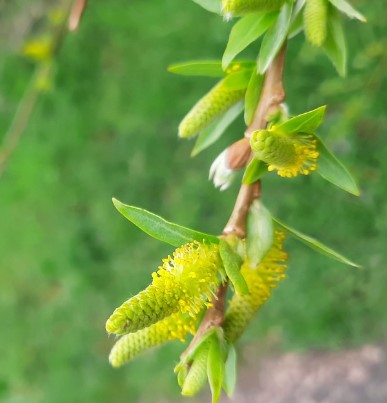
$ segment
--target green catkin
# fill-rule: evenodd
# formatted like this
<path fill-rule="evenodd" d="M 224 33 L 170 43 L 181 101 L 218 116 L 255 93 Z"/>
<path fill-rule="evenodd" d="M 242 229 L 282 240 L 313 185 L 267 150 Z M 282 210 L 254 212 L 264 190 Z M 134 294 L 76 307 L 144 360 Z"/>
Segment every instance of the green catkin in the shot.
<path fill-rule="evenodd" d="M 309 43 L 314 46 L 321 47 L 324 43 L 326 39 L 327 33 L 327 28 L 328 0 L 306 0 L 306 3 L 304 11 L 304 25 L 305 35 Z"/>
<path fill-rule="evenodd" d="M 207 364 L 210 344 L 208 340 L 201 345 L 195 354 L 194 359 L 183 385 L 182 390 L 182 395 L 187 396 L 193 396 L 197 394 L 202 388 L 206 382 L 207 378 Z"/>
<path fill-rule="evenodd" d="M 122 336 L 114 345 L 109 356 L 109 361 L 113 367 L 119 367 L 147 350 L 161 345 L 169 341 L 178 340 L 184 341 L 184 337 L 189 333 L 194 334 L 195 328 L 196 318 L 178 313 L 171 316 L 151 326 L 133 333 Z"/>
<path fill-rule="evenodd" d="M 250 322 L 254 317 L 258 309 L 270 298 L 272 291 L 277 285 L 277 283 L 286 277 L 284 273 L 286 269 L 287 254 L 282 251 L 283 242 L 285 237 L 283 233 L 276 231 L 275 236 L 274 244 L 260 264 L 255 269 L 251 269 L 247 261 L 242 267 L 241 272 L 245 279 L 248 285 L 250 293 L 246 295 L 241 295 L 235 294 L 231 300 L 226 314 L 223 327 L 227 341 L 233 343 L 241 336 Z"/>
<path fill-rule="evenodd" d="M 264 130 L 259 130 L 252 135 L 250 143 L 253 151 L 257 159 L 262 160 L 271 164 L 274 164 L 281 167 L 294 164 L 297 158 L 293 141 L 288 136 L 274 133 L 272 131 Z"/>
<path fill-rule="evenodd" d="M 223 14 L 227 17 L 241 16 L 249 13 L 261 11 L 272 11 L 277 10 L 284 4 L 285 0 L 222 0 L 222 8 Z"/>
<path fill-rule="evenodd" d="M 219 269 L 221 265 L 217 244 L 200 243 L 195 241 L 182 246 L 174 251 L 173 255 L 163 260 L 163 264 L 158 271 L 152 274 L 153 282 L 143 291 L 128 300 L 115 310 L 106 323 L 106 330 L 110 333 L 121 335 L 138 331 L 147 327 L 177 312 L 186 313 L 194 316 L 205 306 L 210 304 L 211 297 L 219 283 Z"/>
<path fill-rule="evenodd" d="M 317 141 L 313 136 L 301 133 L 286 133 L 278 132 L 274 127 L 269 130 L 260 130 L 253 132 L 250 141 L 251 148 L 254 153 L 254 157 L 267 163 L 269 171 L 277 170 L 278 175 L 284 177 L 294 177 L 300 175 L 308 175 L 312 172 L 317 170 L 317 160 L 319 156 L 317 149 Z"/>
<path fill-rule="evenodd" d="M 197 134 L 206 127 L 217 117 L 227 110 L 244 97 L 246 89 L 238 90 L 231 89 L 226 86 L 223 80 L 214 87 L 202 98 L 201 98 L 184 118 L 179 126 L 179 136 L 183 138 L 187 138 Z"/>

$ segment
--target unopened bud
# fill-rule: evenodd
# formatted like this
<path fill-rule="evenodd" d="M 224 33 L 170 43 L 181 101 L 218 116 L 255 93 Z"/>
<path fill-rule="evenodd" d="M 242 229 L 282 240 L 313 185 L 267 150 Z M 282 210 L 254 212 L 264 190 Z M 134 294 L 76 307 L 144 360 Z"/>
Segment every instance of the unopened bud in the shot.
<path fill-rule="evenodd" d="M 211 166 L 209 174 L 209 180 L 213 181 L 215 187 L 220 189 L 222 191 L 226 190 L 231 184 L 235 176 L 236 172 L 229 167 L 227 161 L 227 153 L 228 149 L 226 149 L 217 157 Z"/>

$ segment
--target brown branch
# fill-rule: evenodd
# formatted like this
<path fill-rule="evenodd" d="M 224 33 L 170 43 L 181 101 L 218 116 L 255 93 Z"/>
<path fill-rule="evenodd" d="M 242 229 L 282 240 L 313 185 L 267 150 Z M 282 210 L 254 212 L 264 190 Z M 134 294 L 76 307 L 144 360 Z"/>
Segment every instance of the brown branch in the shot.
<path fill-rule="evenodd" d="M 85 11 L 87 4 L 87 0 L 75 0 L 72 6 L 69 17 L 68 22 L 68 27 L 69 31 L 73 32 L 77 30 L 79 27 L 80 22 Z"/>
<path fill-rule="evenodd" d="M 248 127 L 245 133 L 245 137 L 249 138 L 254 131 L 264 129 L 267 125 L 267 116 L 278 110 L 279 106 L 285 99 L 285 92 L 283 84 L 283 75 L 286 51 L 286 42 L 269 68 L 265 76 L 265 79 L 259 103 L 256 110 L 253 121 Z"/>
<path fill-rule="evenodd" d="M 253 121 L 246 130 L 245 134 L 245 138 L 235 143 L 229 148 L 228 159 L 228 164 L 231 169 L 240 169 L 247 164 L 251 157 L 251 152 L 249 142 L 249 138 L 254 131 L 266 128 L 267 124 L 267 116 L 276 110 L 285 98 L 285 91 L 283 85 L 283 77 L 286 49 L 286 44 L 285 44 L 269 68 L 266 74 L 263 88 Z M 259 181 L 251 185 L 242 185 L 237 198 L 231 215 L 223 231 L 223 235 L 233 234 L 241 238 L 245 238 L 246 233 L 246 217 L 252 202 L 256 199 L 260 198 L 261 190 L 261 185 Z M 212 302 L 213 306 L 208 309 L 195 335 L 187 349 L 181 354 L 181 359 L 185 358 L 189 352 L 209 329 L 216 326 L 222 326 L 224 318 L 227 289 L 227 283 L 220 286 Z"/>

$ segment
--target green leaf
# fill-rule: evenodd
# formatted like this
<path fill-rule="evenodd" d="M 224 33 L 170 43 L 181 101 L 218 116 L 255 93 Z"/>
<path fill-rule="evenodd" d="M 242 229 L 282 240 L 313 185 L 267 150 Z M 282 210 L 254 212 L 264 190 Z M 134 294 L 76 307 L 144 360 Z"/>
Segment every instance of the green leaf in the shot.
<path fill-rule="evenodd" d="M 174 373 L 178 373 L 181 369 L 182 367 L 187 365 L 192 362 L 193 359 L 197 352 L 204 344 L 206 342 L 217 333 L 219 329 L 216 327 L 211 327 L 201 336 L 200 340 L 199 340 L 185 353 L 183 358 L 180 361 L 175 367 L 174 369 Z"/>
<path fill-rule="evenodd" d="M 224 376 L 224 369 L 225 365 L 224 360 L 224 355 L 222 349 L 221 343 L 218 337 L 212 337 L 211 342 L 207 365 L 207 370 L 208 378 L 212 394 L 212 403 L 217 403 L 219 399 L 221 394 L 221 390 Z"/>
<path fill-rule="evenodd" d="M 235 119 L 240 115 L 243 110 L 243 102 L 239 102 L 234 105 L 226 112 L 219 118 L 217 119 L 201 132 L 197 139 L 193 150 L 191 156 L 193 157 L 197 155 L 202 151 L 207 148 L 218 140 Z"/>
<path fill-rule="evenodd" d="M 221 62 L 216 60 L 205 60 L 201 61 L 189 61 L 175 64 L 168 66 L 168 71 L 175 74 L 191 76 L 196 76 L 219 77 L 225 77 L 226 73 L 223 71 Z"/>
<path fill-rule="evenodd" d="M 271 247 L 273 242 L 273 237 L 274 233 L 273 228 L 273 222 L 271 214 L 259 200 L 255 200 L 251 206 L 247 217 L 246 236 L 246 253 L 251 267 L 256 267 L 261 261 Z"/>
<path fill-rule="evenodd" d="M 233 251 L 231 247 L 225 239 L 220 239 L 219 246 L 219 252 L 222 259 L 223 263 L 227 276 L 232 284 L 235 290 L 239 294 L 244 295 L 249 293 L 248 287 L 246 282 L 244 278 L 240 272 L 242 261 L 240 257 Z"/>
<path fill-rule="evenodd" d="M 311 134 L 315 132 L 318 127 L 322 124 L 325 114 L 326 110 L 326 106 L 322 106 L 316 109 L 294 117 L 277 126 L 275 128 L 286 133 L 307 133 Z"/>
<path fill-rule="evenodd" d="M 235 390 L 237 378 L 237 354 L 234 345 L 230 344 L 228 347 L 228 352 L 227 359 L 225 365 L 225 370 L 223 382 L 223 387 L 230 399 L 233 395 Z"/>
<path fill-rule="evenodd" d="M 246 125 L 248 125 L 253 121 L 255 113 L 261 94 L 264 79 L 264 75 L 257 74 L 255 70 L 252 73 L 246 92 L 245 99 L 245 112 L 244 116 Z"/>
<path fill-rule="evenodd" d="M 319 241 L 292 228 L 286 225 L 277 219 L 273 217 L 273 219 L 279 228 L 287 232 L 293 236 L 297 239 L 316 251 L 340 262 L 351 266 L 359 268 L 360 266 L 355 263 L 327 246 L 323 244 Z"/>
<path fill-rule="evenodd" d="M 143 209 L 137 207 L 126 205 L 114 198 L 113 199 L 113 203 L 117 210 L 126 218 L 139 228 L 149 235 L 159 240 L 177 247 L 193 241 L 203 242 L 203 240 L 213 243 L 219 243 L 219 239 L 215 236 L 195 231 L 164 220 L 162 217 Z"/>
<path fill-rule="evenodd" d="M 345 14 L 350 18 L 358 19 L 358 20 L 362 22 L 366 22 L 367 21 L 364 15 L 363 15 L 359 12 L 349 3 L 345 0 L 329 0 L 332 5 Z"/>
<path fill-rule="evenodd" d="M 233 90 L 241 90 L 247 88 L 249 83 L 252 71 L 252 69 L 248 68 L 244 68 L 240 70 L 229 74 L 227 76 L 223 81 L 223 83 L 228 89 Z"/>
<path fill-rule="evenodd" d="M 330 10 L 328 21 L 327 37 L 323 47 L 326 53 L 330 59 L 337 70 L 340 76 L 345 77 L 347 69 L 347 49 L 346 45 L 345 36 L 341 19 L 337 12 L 331 7 Z"/>
<path fill-rule="evenodd" d="M 337 186 L 342 189 L 354 195 L 358 196 L 360 195 L 360 191 L 357 184 L 355 180 L 346 168 L 327 148 L 323 142 L 319 137 L 315 135 L 318 143 L 317 147 L 319 154 L 318 163 L 318 167 L 317 171 L 323 178 Z"/>
<path fill-rule="evenodd" d="M 258 59 L 258 71 L 260 74 L 264 74 L 278 53 L 286 38 L 290 24 L 292 15 L 292 4 L 286 2 L 282 7 L 279 14 L 276 24 L 272 27 L 268 31 L 263 39 Z"/>
<path fill-rule="evenodd" d="M 267 31 L 274 22 L 277 15 L 277 13 L 265 13 L 260 12 L 256 13 L 253 13 L 241 18 L 232 28 L 226 49 L 224 53 L 222 61 L 223 69 L 227 68 L 232 60 L 249 45 L 260 37 L 263 33 Z"/>
<path fill-rule="evenodd" d="M 303 7 L 304 7 L 306 0 L 298 0 L 295 4 L 291 21 L 288 33 L 288 39 L 291 39 L 300 33 L 303 29 L 304 24 L 303 17 L 303 13 L 301 13 Z"/>
<path fill-rule="evenodd" d="M 218 14 L 221 14 L 221 4 L 220 0 L 193 0 L 196 4 L 200 5 L 200 6 L 208 11 Z"/>
<path fill-rule="evenodd" d="M 245 171 L 242 181 L 244 185 L 250 185 L 258 180 L 266 173 L 267 173 L 267 164 L 255 158 L 253 158 L 248 165 Z"/>

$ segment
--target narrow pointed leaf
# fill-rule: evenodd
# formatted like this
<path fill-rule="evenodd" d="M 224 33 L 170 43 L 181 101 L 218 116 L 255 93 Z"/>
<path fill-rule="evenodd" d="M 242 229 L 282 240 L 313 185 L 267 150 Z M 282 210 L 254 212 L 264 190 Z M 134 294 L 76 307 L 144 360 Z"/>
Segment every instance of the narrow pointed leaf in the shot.
<path fill-rule="evenodd" d="M 237 354 L 234 345 L 230 344 L 228 348 L 228 353 L 226 362 L 225 366 L 225 370 L 223 382 L 223 387 L 229 397 L 233 396 L 235 390 L 237 378 Z"/>
<path fill-rule="evenodd" d="M 357 184 L 355 180 L 347 169 L 328 149 L 323 142 L 319 137 L 315 136 L 318 142 L 317 148 L 319 153 L 318 163 L 318 167 L 317 171 L 323 178 L 342 189 L 356 196 L 360 196 L 360 191 Z"/>
<path fill-rule="evenodd" d="M 192 1 L 199 5 L 206 10 L 217 14 L 221 14 L 221 4 L 220 0 L 194 0 Z"/>
<path fill-rule="evenodd" d="M 273 219 L 279 228 L 287 232 L 293 236 L 297 239 L 316 251 L 340 262 L 351 266 L 359 268 L 360 266 L 355 263 L 344 256 L 323 244 L 319 241 L 305 234 L 286 225 L 277 219 L 273 217 Z"/>
<path fill-rule="evenodd" d="M 236 118 L 242 113 L 243 109 L 243 102 L 239 102 L 233 106 L 225 113 L 201 132 L 197 139 L 193 150 L 190 156 L 194 157 L 217 141 Z"/>
<path fill-rule="evenodd" d="M 322 106 L 316 109 L 294 117 L 275 127 L 279 130 L 288 133 L 307 133 L 311 134 L 315 132 L 318 127 L 322 124 L 325 114 L 326 110 L 326 106 Z"/>
<path fill-rule="evenodd" d="M 212 337 L 211 344 L 208 358 L 208 362 L 207 373 L 212 395 L 212 403 L 217 403 L 219 399 L 221 394 L 221 390 L 224 376 L 224 366 L 225 368 L 224 357 L 220 341 L 218 337 Z"/>
<path fill-rule="evenodd" d="M 333 5 L 339 10 L 345 14 L 350 18 L 358 19 L 358 20 L 362 22 L 366 22 L 367 21 L 364 15 L 363 15 L 354 8 L 350 3 L 345 0 L 329 0 L 332 5 Z"/>
<path fill-rule="evenodd" d="M 248 294 L 249 290 L 246 282 L 244 278 L 240 272 L 240 269 L 242 262 L 241 258 L 234 252 L 228 243 L 225 239 L 220 239 L 219 246 L 219 252 L 222 259 L 223 263 L 227 276 L 234 288 L 237 293 L 243 295 Z"/>
<path fill-rule="evenodd" d="M 222 68 L 221 62 L 216 60 L 202 60 L 198 61 L 189 61 L 175 64 L 168 66 L 168 71 L 175 74 L 191 76 L 196 76 L 219 77 L 225 77 L 226 75 Z"/>
<path fill-rule="evenodd" d="M 232 73 L 230 73 L 223 81 L 224 84 L 228 89 L 233 90 L 239 90 L 246 89 L 248 86 L 250 79 L 252 71 L 253 70 L 248 68 L 244 68 L 236 72 Z"/>
<path fill-rule="evenodd" d="M 113 198 L 113 203 L 117 210 L 126 218 L 139 228 L 149 235 L 159 240 L 177 247 L 193 241 L 203 242 L 203 240 L 213 243 L 218 243 L 219 239 L 214 236 L 189 229 L 167 221 L 161 217 L 144 209 L 124 204 Z"/>
<path fill-rule="evenodd" d="M 340 76 L 345 77 L 347 69 L 347 50 L 344 31 L 343 28 L 342 21 L 336 10 L 331 9 L 329 14 L 328 25 L 327 37 L 323 47 L 327 55 L 332 62 L 338 72 Z"/>
<path fill-rule="evenodd" d="M 261 94 L 264 79 L 264 75 L 256 74 L 258 73 L 254 70 L 250 78 L 246 92 L 245 99 L 245 112 L 244 116 L 246 125 L 248 125 L 253 121 L 255 113 Z"/>
<path fill-rule="evenodd" d="M 258 59 L 258 71 L 260 74 L 264 74 L 269 66 L 276 56 L 286 39 L 291 20 L 292 12 L 292 4 L 286 2 L 282 7 L 279 14 L 277 21 L 274 26 L 269 29 L 265 35 L 263 39 Z"/>
<path fill-rule="evenodd" d="M 256 267 L 262 260 L 272 245 L 274 232 L 273 229 L 273 221 L 270 213 L 263 204 L 263 203 L 257 200 L 252 203 L 247 217 L 246 236 L 246 253 L 251 267 Z"/>
<path fill-rule="evenodd" d="M 222 61 L 223 69 L 226 69 L 234 58 L 248 46 L 262 35 L 274 23 L 277 13 L 264 13 L 260 12 L 258 13 L 253 13 L 241 18 L 232 28 L 226 49 L 224 53 Z"/>
<path fill-rule="evenodd" d="M 290 25 L 288 33 L 288 39 L 290 39 L 296 36 L 297 34 L 303 30 L 303 13 L 301 12 L 304 6 L 305 6 L 306 0 L 297 0 L 295 3 L 293 11 Z"/>
<path fill-rule="evenodd" d="M 267 173 L 267 164 L 255 158 L 251 160 L 246 169 L 242 180 L 243 184 L 248 185 L 250 185 L 258 180 L 266 173 Z"/>

